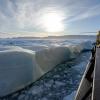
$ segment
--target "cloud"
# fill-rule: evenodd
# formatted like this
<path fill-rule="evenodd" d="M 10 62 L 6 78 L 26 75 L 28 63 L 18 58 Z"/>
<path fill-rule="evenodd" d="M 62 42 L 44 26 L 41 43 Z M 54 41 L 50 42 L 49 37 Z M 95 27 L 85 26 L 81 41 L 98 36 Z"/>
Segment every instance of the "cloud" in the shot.
<path fill-rule="evenodd" d="M 100 15 L 100 4 L 92 7 L 87 8 L 82 12 L 81 12 L 77 15 L 70 19 L 69 18 L 69 22 L 71 22 L 81 20 L 92 17 L 99 15 Z"/>
<path fill-rule="evenodd" d="M 81 14 L 83 14 L 83 13 L 80 14 L 80 12 L 86 12 L 84 10 L 86 10 L 87 7 L 83 7 L 86 6 L 86 0 L 82 1 L 81 0 L 26 0 L 24 1 L 24 0 L 22 0 L 22 1 L 18 0 L 16 4 L 17 4 L 17 14 L 16 14 L 16 19 L 18 23 L 21 28 L 28 28 L 28 27 L 31 27 L 31 26 L 36 28 L 38 26 L 38 21 L 37 20 L 38 20 L 38 17 L 41 17 L 41 14 L 43 12 L 43 13 L 46 13 L 45 11 L 48 10 L 48 7 L 50 9 L 51 8 L 52 9 L 63 11 L 66 14 L 66 19 L 71 19 L 72 18 L 74 21 L 75 19 L 77 20 L 78 19 L 78 16 L 80 16 L 81 17 Z M 83 18 L 83 16 L 85 16 L 86 14 L 85 15 L 82 15 L 82 18 L 79 18 L 82 19 Z M 80 15 L 78 15 L 79 13 Z M 44 11 L 44 12 L 43 11 Z M 75 18 L 74 17 L 75 17 Z M 84 18 L 85 18 L 85 17 Z M 34 24 L 33 24 L 34 23 Z"/>
<path fill-rule="evenodd" d="M 39 32 L 44 32 L 43 28 L 41 26 L 41 20 L 40 20 L 43 13 L 47 13 L 47 11 L 52 10 L 53 10 L 65 13 L 64 14 L 64 18 L 63 21 L 65 26 L 69 24 L 69 26 L 71 22 L 80 21 L 84 19 L 90 18 L 95 16 L 100 15 L 100 4 L 91 4 L 92 0 L 0 0 L 0 31 L 3 32 L 16 32 L 14 33 L 22 32 L 26 34 L 26 32 L 30 33 L 34 32 L 38 32 L 37 34 L 37 36 Z M 35 36 L 35 33 L 34 34 Z"/>

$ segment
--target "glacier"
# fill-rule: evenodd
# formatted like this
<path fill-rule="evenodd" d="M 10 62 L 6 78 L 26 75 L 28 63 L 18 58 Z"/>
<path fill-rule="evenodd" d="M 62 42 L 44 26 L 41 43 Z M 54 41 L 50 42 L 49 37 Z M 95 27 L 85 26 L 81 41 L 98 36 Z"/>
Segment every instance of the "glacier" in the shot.
<path fill-rule="evenodd" d="M 90 41 L 86 41 L 75 45 L 62 45 L 46 46 L 26 46 L 21 47 L 17 46 L 0 46 L 0 97 L 3 96 L 7 95 L 21 89 L 25 87 L 33 82 L 34 82 L 46 73 L 52 69 L 57 65 L 61 63 L 61 62 L 68 61 L 77 57 L 82 51 L 91 50 L 93 46 L 91 42 Z M 30 49 L 32 50 L 29 50 Z"/>

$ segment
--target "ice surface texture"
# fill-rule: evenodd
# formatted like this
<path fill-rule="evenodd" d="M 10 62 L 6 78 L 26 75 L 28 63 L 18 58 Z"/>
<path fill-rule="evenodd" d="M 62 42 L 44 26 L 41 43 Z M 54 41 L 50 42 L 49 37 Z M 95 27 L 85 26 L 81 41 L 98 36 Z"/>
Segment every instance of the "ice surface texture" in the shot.
<path fill-rule="evenodd" d="M 27 85 L 28 85 L 34 81 L 42 75 L 41 71 L 39 67 L 37 67 L 35 60 L 35 52 L 27 50 L 16 48 L 16 49 L 14 48 L 7 50 L 7 47 L 6 50 L 2 51 L 0 51 L 0 96 L 3 96 L 13 92 L 22 88 L 26 86 Z"/>
<path fill-rule="evenodd" d="M 24 49 L 20 47 L 7 47 L 5 48 L 1 47 L 0 50 L 0 96 L 4 96 L 11 93 L 21 89 L 35 81 L 44 74 L 49 71 L 53 68 L 58 64 L 64 61 L 66 61 L 74 58 L 78 56 L 79 53 L 85 49 L 90 50 L 92 46 L 93 45 L 89 42 L 85 42 L 89 45 L 85 45 L 85 43 L 81 43 L 81 44 L 73 46 L 61 46 L 48 48 L 42 49 L 41 50 L 37 52 L 30 50 Z"/>

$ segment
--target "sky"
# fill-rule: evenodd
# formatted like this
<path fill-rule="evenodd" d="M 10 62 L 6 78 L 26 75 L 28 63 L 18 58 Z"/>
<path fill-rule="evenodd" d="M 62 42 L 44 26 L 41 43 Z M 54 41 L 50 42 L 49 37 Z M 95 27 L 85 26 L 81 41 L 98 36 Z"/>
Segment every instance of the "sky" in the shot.
<path fill-rule="evenodd" d="M 80 34 L 96 34 L 94 33 L 83 33 L 86 32 L 98 32 L 96 31 L 100 30 L 100 0 L 0 0 L 0 37 L 4 37 L 25 36 L 40 36 L 38 37 L 57 35 L 70 35 L 75 34 L 73 35 Z"/>

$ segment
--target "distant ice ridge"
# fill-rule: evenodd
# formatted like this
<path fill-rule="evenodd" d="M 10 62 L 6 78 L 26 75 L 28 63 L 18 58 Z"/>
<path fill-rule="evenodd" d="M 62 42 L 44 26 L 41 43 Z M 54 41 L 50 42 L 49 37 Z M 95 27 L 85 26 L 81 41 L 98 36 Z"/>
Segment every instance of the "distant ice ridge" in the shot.
<path fill-rule="evenodd" d="M 0 47 L 0 96 L 4 96 L 11 93 L 21 89 L 33 82 L 35 81 L 44 74 L 49 71 L 56 66 L 56 65 L 61 63 L 61 62 L 70 60 L 77 57 L 79 54 L 80 53 L 85 50 L 91 50 L 92 46 L 91 42 L 85 42 L 74 46 L 73 45 L 69 46 L 58 46 L 47 48 L 41 49 L 40 51 L 36 51 L 20 48 L 22 47 L 12 46 L 14 47 L 7 46 L 9 47 Z"/>

